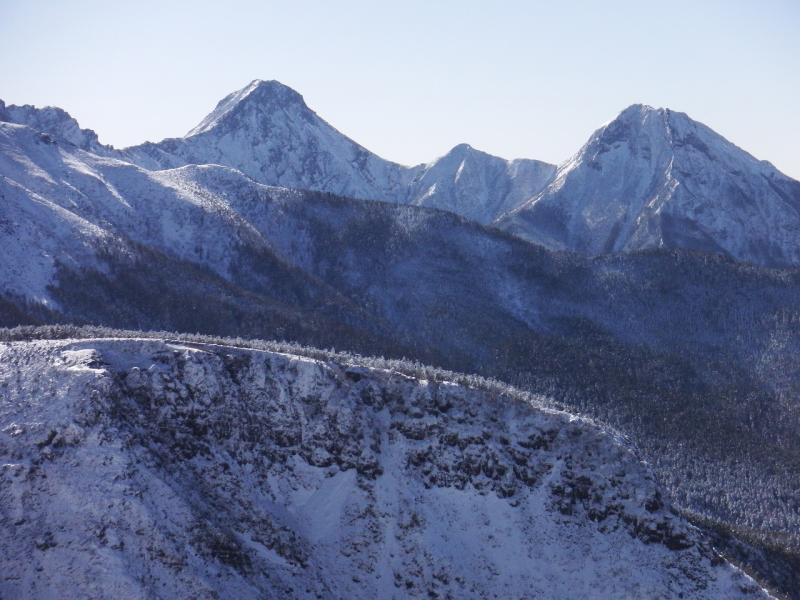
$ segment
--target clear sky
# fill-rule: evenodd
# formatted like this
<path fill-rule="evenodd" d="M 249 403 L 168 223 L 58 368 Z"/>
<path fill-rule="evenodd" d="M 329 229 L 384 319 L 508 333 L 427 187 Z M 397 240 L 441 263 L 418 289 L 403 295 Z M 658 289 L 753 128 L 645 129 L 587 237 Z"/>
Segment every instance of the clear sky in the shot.
<path fill-rule="evenodd" d="M 758 157 L 769 160 L 792 177 L 800 177 L 800 0 L 542 1 L 417 1 L 223 1 L 0 0 L 0 97 L 8 103 L 62 106 L 104 141 L 119 146 L 182 135 L 212 109 L 220 98 L 256 78 L 279 80 L 301 92 L 309 105 L 339 130 L 384 157 L 408 164 L 431 160 L 461 141 L 506 158 L 525 157 L 560 162 L 577 150 L 593 130 L 632 103 L 640 102 L 687 112 Z"/>

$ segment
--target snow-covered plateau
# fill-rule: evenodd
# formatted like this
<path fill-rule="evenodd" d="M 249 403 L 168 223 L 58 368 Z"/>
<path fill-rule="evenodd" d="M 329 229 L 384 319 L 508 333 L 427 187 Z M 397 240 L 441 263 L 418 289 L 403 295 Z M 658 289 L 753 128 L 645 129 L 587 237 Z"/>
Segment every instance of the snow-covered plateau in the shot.
<path fill-rule="evenodd" d="M 280 353 L 167 340 L 91 339 L 2 343 L 0 349 L 0 596 L 4 598 L 573 598 L 767 598 L 766 592 L 715 553 L 702 536 L 666 505 L 648 469 L 618 437 L 589 422 L 506 393 L 416 378 L 395 372 Z"/>

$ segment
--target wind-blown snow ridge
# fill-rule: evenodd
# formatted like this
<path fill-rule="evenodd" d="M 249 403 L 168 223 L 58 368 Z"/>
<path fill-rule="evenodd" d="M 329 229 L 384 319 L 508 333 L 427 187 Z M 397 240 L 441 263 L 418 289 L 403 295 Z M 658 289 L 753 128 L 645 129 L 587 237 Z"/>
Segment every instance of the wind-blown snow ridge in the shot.
<path fill-rule="evenodd" d="M 580 420 L 486 392 L 359 367 L 261 351 L 172 341 L 95 339 L 0 344 L 0 478 L 0 592 L 5 597 L 141 597 L 331 598 L 528 597 L 767 598 L 751 580 L 717 557 L 697 531 L 669 511 L 645 466 L 608 435 Z"/>

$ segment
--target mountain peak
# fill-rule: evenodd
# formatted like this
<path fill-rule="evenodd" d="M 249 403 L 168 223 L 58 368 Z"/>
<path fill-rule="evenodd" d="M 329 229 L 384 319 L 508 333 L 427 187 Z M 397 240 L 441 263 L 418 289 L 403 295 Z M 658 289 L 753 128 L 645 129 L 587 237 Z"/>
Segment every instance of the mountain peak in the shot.
<path fill-rule="evenodd" d="M 627 146 L 633 154 L 645 156 L 660 149 L 664 150 L 681 143 L 687 136 L 692 137 L 698 134 L 703 136 L 720 137 L 708 128 L 690 118 L 687 114 L 669 109 L 642 104 L 632 104 L 623 110 L 612 120 L 605 124 L 595 132 L 581 151 L 582 156 L 591 156 L 593 160 L 616 147 Z"/>
<path fill-rule="evenodd" d="M 460 143 L 453 147 L 450 152 L 451 154 L 462 153 L 468 152 L 474 150 L 472 146 L 466 143 Z"/>
<path fill-rule="evenodd" d="M 74 145 L 85 150 L 99 151 L 102 146 L 99 141 L 97 134 L 91 129 L 82 129 L 76 119 L 63 109 L 52 106 L 38 107 L 31 105 L 7 105 L 0 99 L 0 120 L 28 126 L 40 132 L 46 133 L 54 138 Z"/>
<path fill-rule="evenodd" d="M 720 136 L 693 119 L 686 113 L 673 110 L 669 108 L 655 107 L 643 104 L 632 104 L 619 113 L 616 118 L 604 126 L 601 130 L 607 129 L 613 126 L 622 124 L 643 129 L 651 134 L 664 135 L 668 137 L 675 131 L 683 132 L 701 127 L 718 137 Z"/>
<path fill-rule="evenodd" d="M 794 233 L 800 222 L 800 184 L 760 161 L 686 113 L 634 103 L 619 114 L 614 120 L 597 130 L 577 154 L 562 166 L 548 187 L 503 222 L 505 227 L 518 235 L 557 249 L 569 249 L 593 255 L 666 247 L 675 247 L 727 254 L 734 259 L 769 266 L 781 266 L 800 263 L 800 246 Z"/>
<path fill-rule="evenodd" d="M 305 105 L 302 95 L 292 88 L 276 80 L 268 80 L 255 79 L 248 85 L 244 89 L 249 91 L 246 97 L 255 100 L 269 100 L 273 99 L 288 102 L 295 102 Z"/>
<path fill-rule="evenodd" d="M 255 79 L 246 86 L 230 94 L 221 100 L 212 112 L 208 115 L 195 127 L 187 133 L 187 137 L 204 133 L 213 129 L 244 111 L 253 110 L 257 112 L 270 112 L 281 108 L 294 107 L 303 110 L 309 110 L 301 94 L 289 87 L 275 80 L 267 80 Z"/>
<path fill-rule="evenodd" d="M 622 110 L 617 118 L 627 118 L 647 115 L 653 113 L 661 113 L 666 110 L 662 108 L 657 108 L 646 104 L 638 103 L 634 103 Z"/>
<path fill-rule="evenodd" d="M 646 123 L 651 122 L 660 122 L 671 112 L 667 109 L 653 107 L 645 104 L 637 103 L 629 106 L 624 109 L 613 119 L 601 127 L 599 131 L 603 131 L 609 129 L 613 130 L 618 127 L 625 126 L 637 128 Z"/>
<path fill-rule="evenodd" d="M 447 153 L 431 162 L 428 166 L 432 166 L 443 161 L 447 162 L 455 160 L 456 161 L 461 161 L 473 155 L 478 155 L 485 154 L 466 143 L 459 143 L 450 149 Z"/>

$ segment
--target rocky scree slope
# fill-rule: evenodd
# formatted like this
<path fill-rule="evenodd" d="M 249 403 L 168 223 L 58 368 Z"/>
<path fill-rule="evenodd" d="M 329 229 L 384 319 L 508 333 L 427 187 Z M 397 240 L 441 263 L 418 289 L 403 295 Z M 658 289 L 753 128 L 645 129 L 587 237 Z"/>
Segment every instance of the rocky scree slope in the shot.
<path fill-rule="evenodd" d="M 153 340 L 96 339 L 5 343 L 0 346 L 0 593 L 5 597 L 165 598 L 178 596 L 257 598 L 448 598 L 533 597 L 766 598 L 764 591 L 713 552 L 698 532 L 668 510 L 646 467 L 617 439 L 588 422 L 517 399 L 447 383 L 413 379 L 394 372 L 232 347 Z"/>

